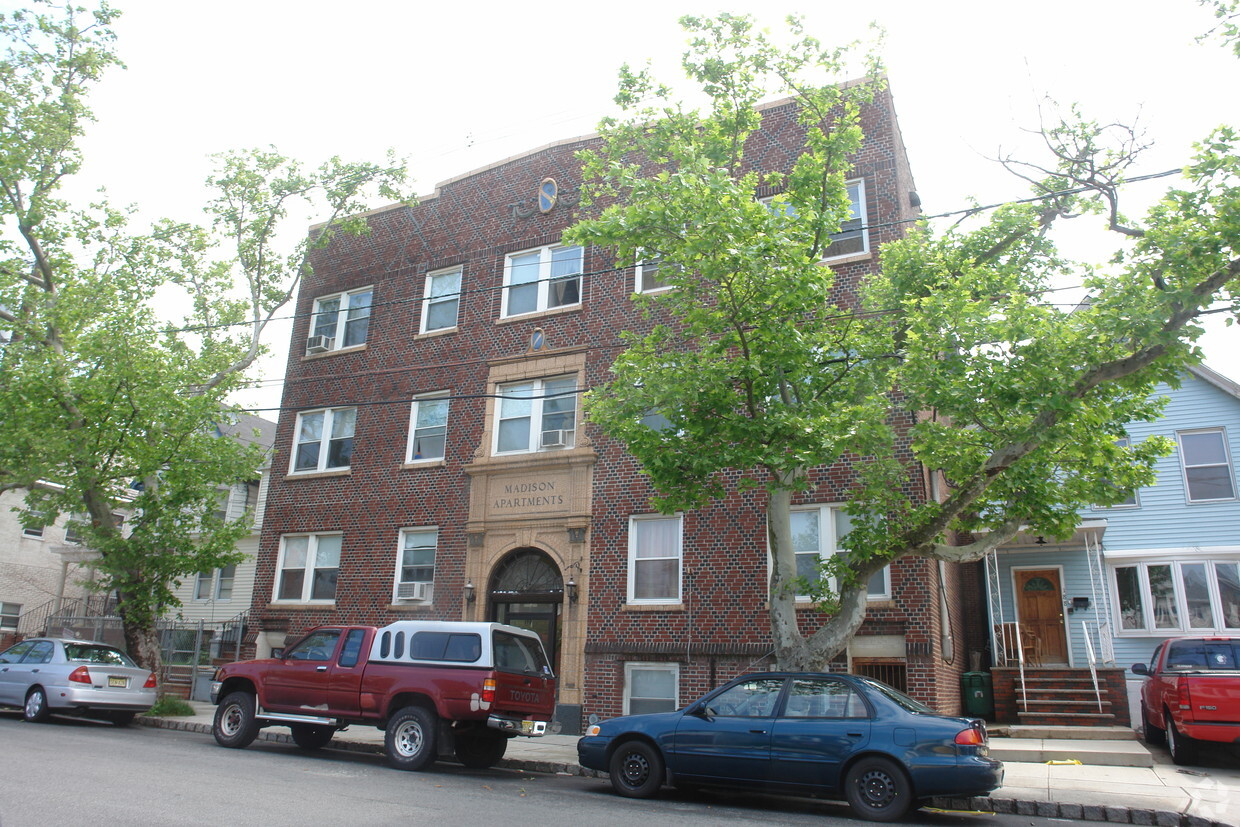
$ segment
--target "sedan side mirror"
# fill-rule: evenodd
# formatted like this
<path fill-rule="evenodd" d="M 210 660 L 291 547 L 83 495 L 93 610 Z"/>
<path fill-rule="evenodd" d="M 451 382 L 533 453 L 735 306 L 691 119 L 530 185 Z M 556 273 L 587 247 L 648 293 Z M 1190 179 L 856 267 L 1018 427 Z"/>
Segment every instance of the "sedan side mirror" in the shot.
<path fill-rule="evenodd" d="M 1150 673 L 1146 663 L 1134 663 L 1131 668 L 1132 672 L 1139 675 L 1149 675 Z"/>

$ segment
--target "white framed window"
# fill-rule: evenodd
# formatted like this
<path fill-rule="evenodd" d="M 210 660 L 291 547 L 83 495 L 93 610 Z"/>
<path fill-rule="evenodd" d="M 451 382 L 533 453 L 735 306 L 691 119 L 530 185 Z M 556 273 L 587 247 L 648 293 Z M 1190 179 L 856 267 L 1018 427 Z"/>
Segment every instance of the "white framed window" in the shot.
<path fill-rule="evenodd" d="M 231 601 L 236 574 L 236 565 L 230 565 L 219 568 L 216 573 L 215 596 L 216 601 Z"/>
<path fill-rule="evenodd" d="M 849 201 L 849 217 L 840 223 L 840 231 L 831 236 L 831 242 L 823 254 L 823 260 L 868 253 L 870 249 L 868 227 L 865 226 L 866 208 L 864 179 L 856 179 L 846 182 Z"/>
<path fill-rule="evenodd" d="M 298 415 L 291 473 L 319 472 L 349 468 L 353 451 L 357 408 L 349 407 L 302 412 Z"/>
<path fill-rule="evenodd" d="M 408 462 L 441 460 L 445 457 L 446 443 L 446 433 L 450 400 L 446 394 L 437 394 L 417 397 L 412 402 L 409 434 L 406 457 Z"/>
<path fill-rule="evenodd" d="M 458 322 L 462 269 L 460 266 L 428 273 L 426 279 L 420 329 L 422 333 L 457 328 Z"/>
<path fill-rule="evenodd" d="M 635 293 L 649 293 L 670 289 L 672 285 L 663 279 L 671 265 L 665 264 L 659 256 L 653 256 L 644 260 L 639 260 L 635 267 Z"/>
<path fill-rule="evenodd" d="M 1228 631 L 1240 630 L 1240 562 L 1232 560 L 1158 560 L 1115 565 L 1112 582 L 1114 603 L 1118 608 L 1116 623 L 1118 633 L 1143 636 L 1162 633 Z"/>
<path fill-rule="evenodd" d="M 1212 428 L 1177 432 L 1180 460 L 1184 478 L 1188 502 L 1208 502 L 1236 499 L 1234 476 L 1224 428 Z"/>
<path fill-rule="evenodd" d="M 196 576 L 194 588 L 194 601 L 230 601 L 235 579 L 236 565 L 230 565 L 223 567 L 203 572 L 199 572 Z"/>
<path fill-rule="evenodd" d="M 282 536 L 276 576 L 275 602 L 328 603 L 334 602 L 335 598 L 343 535 L 336 534 L 303 534 Z"/>
<path fill-rule="evenodd" d="M 583 247 L 548 246 L 542 248 L 509 254 L 505 261 L 501 316 L 505 318 L 579 304 L 581 300 L 581 278 L 583 270 Z"/>
<path fill-rule="evenodd" d="M 502 454 L 543 451 L 572 447 L 575 443 L 575 433 L 577 398 L 577 384 L 575 376 L 526 381 L 502 385 L 497 388 L 498 399 L 493 453 Z"/>
<path fill-rule="evenodd" d="M 840 540 L 848 534 L 852 527 L 849 515 L 838 505 L 817 504 L 806 506 L 794 506 L 791 515 L 792 538 L 796 559 L 797 575 L 813 583 L 821 575 L 820 562 L 836 554 L 848 553 L 840 544 Z M 890 566 L 885 566 L 872 575 L 867 584 L 867 600 L 889 599 L 891 595 Z M 805 599 L 804 595 L 798 595 L 798 599 Z"/>
<path fill-rule="evenodd" d="M 0 605 L 0 629 L 9 630 L 16 630 L 21 612 L 21 604 L 2 602 Z"/>
<path fill-rule="evenodd" d="M 41 539 L 44 535 L 44 530 L 46 526 L 42 513 L 32 511 L 28 513 L 37 520 L 38 524 L 27 527 L 23 527 L 22 534 L 23 537 L 34 539 Z"/>
<path fill-rule="evenodd" d="M 840 223 L 840 231 L 831 235 L 829 244 L 822 254 L 822 261 L 870 253 L 869 228 L 865 225 L 866 207 L 864 178 L 845 182 L 849 199 L 849 216 Z M 780 200 L 778 195 L 760 199 L 771 210 L 790 217 L 796 216 L 797 212 L 795 206 Z"/>
<path fill-rule="evenodd" d="M 626 662 L 624 666 L 624 674 L 623 715 L 676 711 L 679 707 L 679 663 L 660 663 Z"/>
<path fill-rule="evenodd" d="M 69 516 L 66 520 L 64 526 L 64 540 L 66 544 L 82 545 L 83 541 L 82 531 L 82 527 L 86 525 L 89 520 L 88 516 L 84 514 L 76 513 Z"/>
<path fill-rule="evenodd" d="M 363 345 L 367 339 L 373 292 L 373 288 L 367 288 L 321 297 L 315 300 L 311 328 L 306 349 L 307 354 L 318 353 Z"/>
<path fill-rule="evenodd" d="M 680 603 L 682 598 L 682 516 L 678 514 L 673 516 L 653 515 L 631 516 L 629 525 L 628 602 L 634 604 L 647 604 Z"/>
<path fill-rule="evenodd" d="M 437 527 L 401 529 L 397 562 L 394 600 L 429 603 L 432 599 L 438 534 Z"/>

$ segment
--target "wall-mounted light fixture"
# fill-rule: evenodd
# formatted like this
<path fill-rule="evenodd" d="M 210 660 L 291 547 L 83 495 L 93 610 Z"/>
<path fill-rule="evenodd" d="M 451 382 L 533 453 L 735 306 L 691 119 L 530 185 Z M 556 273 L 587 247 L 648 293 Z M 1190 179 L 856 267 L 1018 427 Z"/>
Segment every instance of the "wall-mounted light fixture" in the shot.
<path fill-rule="evenodd" d="M 570 578 L 565 585 L 566 594 L 570 603 L 575 604 L 578 599 L 578 587 L 571 575 Z"/>
<path fill-rule="evenodd" d="M 468 580 L 463 589 L 464 600 L 468 603 L 472 603 L 476 600 L 475 587 L 472 583 L 472 580 Z"/>

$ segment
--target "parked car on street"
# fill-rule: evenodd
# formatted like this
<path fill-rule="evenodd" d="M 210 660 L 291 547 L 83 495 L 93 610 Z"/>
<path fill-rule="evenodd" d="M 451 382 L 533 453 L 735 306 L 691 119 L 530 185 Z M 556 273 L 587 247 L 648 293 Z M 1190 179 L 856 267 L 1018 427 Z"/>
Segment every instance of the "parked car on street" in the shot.
<path fill-rule="evenodd" d="M 1137 663 L 1132 666 L 1133 673 L 1148 676 L 1141 689 L 1141 709 L 1143 737 L 1151 745 L 1168 745 L 1174 763 L 1187 765 L 1195 760 L 1198 740 L 1231 744 L 1240 750 L 1240 639 L 1218 636 L 1203 636 L 1166 640 L 1157 647 L 1149 664 Z"/>
<path fill-rule="evenodd" d="M 501 760 L 512 736 L 545 736 L 554 716 L 556 683 L 538 634 L 499 623 L 406 620 L 380 628 L 368 626 L 327 626 L 313 629 L 274 658 L 236 662 L 219 667 L 211 685 L 211 698 L 217 705 L 212 734 L 221 746 L 240 749 L 251 743 L 263 726 L 289 726 L 294 743 L 307 751 L 325 748 L 337 731 L 351 725 L 369 725 L 385 730 L 385 751 L 390 765 L 401 770 L 421 770 L 442 756 L 454 756 L 468 768 L 487 768 Z"/>
<path fill-rule="evenodd" d="M 748 787 L 773 792 L 845 798 L 858 816 L 877 821 L 893 821 L 931 797 L 983 795 L 1002 785 L 1003 763 L 989 757 L 987 734 L 982 720 L 941 715 L 881 682 L 855 675 L 814 673 L 763 673 L 741 676 L 679 711 L 626 716 L 591 725 L 577 745 L 580 765 L 609 773 L 613 790 L 626 797 L 651 797 L 664 785 Z"/>
<path fill-rule="evenodd" d="M 52 714 L 73 714 L 106 719 L 120 726 L 128 725 L 137 714 L 150 708 L 156 701 L 156 681 L 153 673 L 140 667 L 123 651 L 102 642 L 52 638 L 33 638 L 19 642 L 0 654 L 0 705 L 20 707 L 26 721 L 43 722 Z"/>

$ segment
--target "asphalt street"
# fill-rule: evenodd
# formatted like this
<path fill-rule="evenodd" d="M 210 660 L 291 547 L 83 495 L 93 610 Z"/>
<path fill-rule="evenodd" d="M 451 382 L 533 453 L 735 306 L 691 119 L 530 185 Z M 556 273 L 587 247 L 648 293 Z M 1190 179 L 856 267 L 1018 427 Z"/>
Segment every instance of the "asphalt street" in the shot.
<path fill-rule="evenodd" d="M 0 827 L 34 827 L 82 823 L 118 825 L 332 825 L 433 824 L 446 827 L 481 825 L 599 826 L 641 823 L 689 825 L 860 824 L 841 803 L 714 792 L 686 793 L 669 789 L 653 800 L 629 800 L 614 795 L 605 780 L 503 769 L 473 770 L 442 763 L 427 772 L 405 773 L 388 768 L 381 756 L 330 749 L 310 755 L 291 745 L 260 741 L 242 751 L 218 747 L 209 734 L 134 726 L 122 729 L 86 720 L 55 718 L 47 724 L 26 724 L 16 712 L 0 712 Z M 954 827 L 1047 825 L 1064 821 L 1026 816 L 972 815 L 920 812 L 905 823 Z"/>

